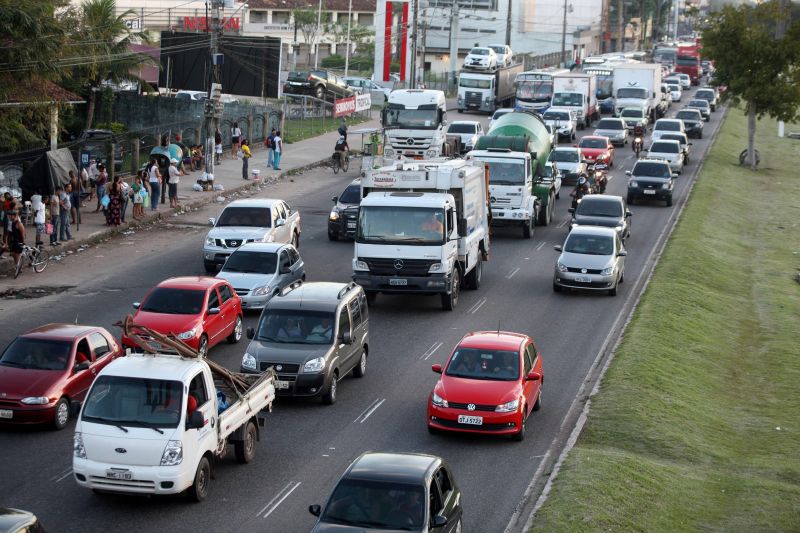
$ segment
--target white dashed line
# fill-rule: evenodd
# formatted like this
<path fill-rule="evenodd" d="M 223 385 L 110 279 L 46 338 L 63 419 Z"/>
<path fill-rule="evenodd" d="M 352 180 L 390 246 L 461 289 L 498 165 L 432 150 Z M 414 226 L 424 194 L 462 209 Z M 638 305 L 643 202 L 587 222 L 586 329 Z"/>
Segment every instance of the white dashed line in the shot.
<path fill-rule="evenodd" d="M 290 481 L 284 488 L 257 513 L 257 515 L 262 515 L 260 514 L 266 511 L 262 518 L 266 518 L 275 511 L 280 504 L 295 490 L 301 485 L 301 482 L 296 482 Z"/>
<path fill-rule="evenodd" d="M 380 400 L 377 404 L 364 415 L 360 422 L 361 423 L 363 424 L 366 419 L 372 414 L 384 403 L 386 399 L 385 398 Z"/>
<path fill-rule="evenodd" d="M 486 297 L 482 297 L 468 312 L 468 314 L 474 314 L 487 302 L 487 298 Z"/>
<path fill-rule="evenodd" d="M 506 277 L 506 279 L 511 279 L 520 269 L 521 268 L 517 267 L 504 277 Z"/>
<path fill-rule="evenodd" d="M 542 249 L 545 245 L 547 243 L 543 241 L 537 246 L 536 251 L 538 251 Z"/>
<path fill-rule="evenodd" d="M 426 360 L 436 351 L 444 344 L 441 342 L 435 342 L 421 355 L 419 359 L 422 360 Z"/>

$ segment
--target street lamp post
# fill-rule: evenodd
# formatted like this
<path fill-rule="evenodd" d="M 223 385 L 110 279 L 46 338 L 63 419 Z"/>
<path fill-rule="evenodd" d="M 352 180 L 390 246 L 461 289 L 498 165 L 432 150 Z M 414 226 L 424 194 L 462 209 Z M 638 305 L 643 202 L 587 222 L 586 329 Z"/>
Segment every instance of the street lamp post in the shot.
<path fill-rule="evenodd" d="M 562 66 L 566 66 L 566 38 L 567 18 L 568 8 L 571 13 L 572 9 L 572 5 L 568 6 L 568 0 L 564 0 L 564 8 L 562 28 L 561 53 L 561 62 Z"/>

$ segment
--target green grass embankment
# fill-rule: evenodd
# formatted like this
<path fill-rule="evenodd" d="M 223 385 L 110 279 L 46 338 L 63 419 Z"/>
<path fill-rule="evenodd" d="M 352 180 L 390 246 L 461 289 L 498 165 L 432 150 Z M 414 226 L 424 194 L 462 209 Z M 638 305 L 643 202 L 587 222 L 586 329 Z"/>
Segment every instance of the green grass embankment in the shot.
<path fill-rule="evenodd" d="M 766 119 L 758 123 L 757 143 L 763 167 L 757 173 L 737 166 L 739 152 L 747 145 L 746 120 L 741 110 L 732 109 L 707 159 L 690 200 L 644 294 L 591 407 L 584 431 L 559 472 L 547 501 L 535 517 L 533 531 L 800 531 L 800 284 L 796 280 L 800 266 L 800 140 L 778 139 L 776 122 Z"/>

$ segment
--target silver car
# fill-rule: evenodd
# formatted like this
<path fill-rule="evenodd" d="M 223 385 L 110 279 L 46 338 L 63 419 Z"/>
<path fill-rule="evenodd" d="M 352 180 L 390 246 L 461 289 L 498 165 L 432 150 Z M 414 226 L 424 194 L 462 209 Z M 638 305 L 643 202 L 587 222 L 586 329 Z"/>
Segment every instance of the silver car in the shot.
<path fill-rule="evenodd" d="M 652 143 L 648 151 L 648 158 L 662 159 L 668 162 L 672 172 L 682 173 L 684 163 L 684 152 L 678 140 L 665 140 L 661 139 Z"/>
<path fill-rule="evenodd" d="M 253 310 L 262 309 L 272 297 L 282 292 L 284 288 L 296 282 L 305 280 L 304 263 L 295 247 L 290 244 L 272 243 L 247 243 L 238 248 L 229 256 L 216 277 L 227 280 L 241 298 L 243 310 Z"/>
<path fill-rule="evenodd" d="M 561 253 L 554 270 L 553 287 L 554 292 L 561 292 L 563 288 L 579 289 L 597 291 L 607 291 L 610 296 L 616 296 L 618 285 L 624 281 L 624 263 L 627 253 L 617 232 L 612 228 L 585 226 L 577 226 L 569 233 L 563 246 L 558 245 L 553 248 Z"/>
<path fill-rule="evenodd" d="M 596 125 L 593 135 L 598 136 L 608 137 L 612 144 L 620 146 L 625 146 L 628 141 L 628 129 L 625 122 L 622 118 L 603 118 Z"/>

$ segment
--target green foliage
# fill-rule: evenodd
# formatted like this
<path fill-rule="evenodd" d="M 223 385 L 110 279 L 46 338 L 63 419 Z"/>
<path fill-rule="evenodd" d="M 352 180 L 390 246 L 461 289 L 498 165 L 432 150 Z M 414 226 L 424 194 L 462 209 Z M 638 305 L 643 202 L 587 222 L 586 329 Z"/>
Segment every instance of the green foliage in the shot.
<path fill-rule="evenodd" d="M 117 122 L 104 122 L 102 123 L 98 123 L 95 125 L 95 129 L 109 130 L 116 134 L 121 134 L 127 132 L 127 127 L 125 124 Z"/>
<path fill-rule="evenodd" d="M 47 134 L 49 117 L 46 108 L 33 107 L 27 108 L 14 107 L 10 108 L 0 108 L 0 153 L 11 153 L 41 147 L 47 144 L 45 138 Z"/>
<path fill-rule="evenodd" d="M 345 59 L 343 56 L 336 54 L 331 55 L 322 59 L 320 63 L 323 68 L 343 68 L 345 64 Z"/>

